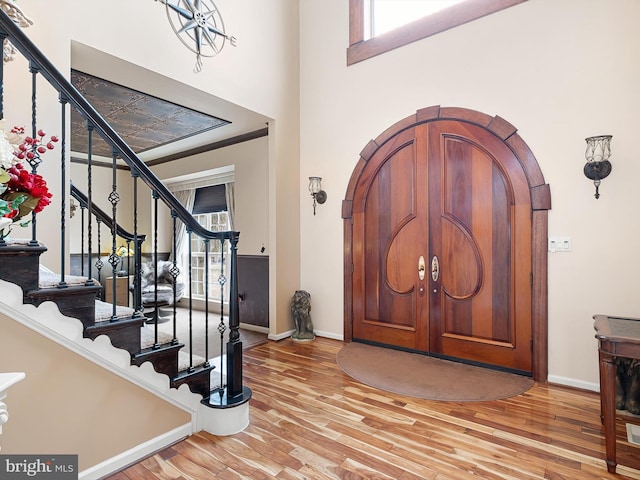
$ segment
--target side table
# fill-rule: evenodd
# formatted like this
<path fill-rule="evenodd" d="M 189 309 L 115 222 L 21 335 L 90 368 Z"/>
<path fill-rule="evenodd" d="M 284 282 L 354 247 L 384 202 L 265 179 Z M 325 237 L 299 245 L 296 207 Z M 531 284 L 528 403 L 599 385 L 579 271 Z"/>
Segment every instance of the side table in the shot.
<path fill-rule="evenodd" d="M 130 305 L 129 296 L 130 276 L 123 276 L 121 277 L 115 277 L 115 304 L 126 307 Z M 113 281 L 114 277 L 107 277 L 104 286 L 104 301 L 111 304 L 113 301 L 113 291 L 114 293 Z"/>
<path fill-rule="evenodd" d="M 640 360 L 640 319 L 615 317 L 603 315 L 594 315 L 594 326 L 599 344 L 599 357 L 601 416 L 604 426 L 606 450 L 606 462 L 608 472 L 615 473 L 617 464 L 616 459 L 616 419 L 615 396 L 616 372 L 615 357 L 622 357 Z"/>

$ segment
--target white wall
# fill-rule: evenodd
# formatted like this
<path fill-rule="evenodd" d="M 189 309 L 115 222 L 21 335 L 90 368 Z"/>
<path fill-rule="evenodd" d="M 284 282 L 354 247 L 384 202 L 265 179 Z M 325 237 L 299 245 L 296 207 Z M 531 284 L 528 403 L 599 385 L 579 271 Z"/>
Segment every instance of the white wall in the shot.
<path fill-rule="evenodd" d="M 435 105 L 463 107 L 502 117 L 517 127 L 520 135 L 533 151 L 551 188 L 552 206 L 549 216 L 549 235 L 573 237 L 573 252 L 549 254 L 549 380 L 595 389 L 598 383 L 597 348 L 591 317 L 597 313 L 640 316 L 637 273 L 640 262 L 636 239 L 640 233 L 640 220 L 636 211 L 640 202 L 638 149 L 634 145 L 638 127 L 637 112 L 640 105 L 640 65 L 638 61 L 640 4 L 637 0 L 533 0 L 354 65 L 346 67 L 346 48 L 348 44 L 348 4 L 339 0 L 301 1 L 301 141 L 300 184 L 310 175 L 322 176 L 328 199 L 314 218 L 307 190 L 301 190 L 301 285 L 312 294 L 313 320 L 316 331 L 337 337 L 343 334 L 343 234 L 341 206 L 349 179 L 363 146 L 390 125 L 424 107 Z M 583 176 L 585 137 L 611 133 L 613 173 L 601 185 L 601 199 L 595 200 L 593 184 Z"/>

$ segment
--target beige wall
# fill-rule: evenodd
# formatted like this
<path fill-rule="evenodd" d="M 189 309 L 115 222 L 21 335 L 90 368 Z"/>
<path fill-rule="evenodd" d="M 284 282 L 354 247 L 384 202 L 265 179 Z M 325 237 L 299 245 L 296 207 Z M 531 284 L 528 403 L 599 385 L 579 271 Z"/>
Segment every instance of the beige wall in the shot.
<path fill-rule="evenodd" d="M 238 253 L 245 255 L 260 255 L 260 249 L 264 243 L 265 249 L 264 255 L 268 255 L 269 238 L 268 217 L 269 212 L 268 171 L 268 137 L 263 137 L 258 139 L 196 155 L 176 161 L 164 163 L 153 167 L 154 173 L 163 181 L 181 176 L 228 166 L 234 166 L 235 191 L 235 220 L 234 229 L 240 232 L 240 240 L 238 244 Z"/>
<path fill-rule="evenodd" d="M 0 353 L 0 363 L 3 371 L 20 371 L 26 373 L 26 378 L 11 388 L 6 401 L 10 414 L 10 421 L 3 426 L 2 439 L 2 454 L 79 454 L 79 470 L 84 470 L 167 432 L 191 422 L 191 416 L 187 413 L 59 345 L 0 313 L 0 329 L 4 341 Z"/>
<path fill-rule="evenodd" d="M 635 0 L 532 0 L 347 68 L 345 50 L 348 43 L 348 5 L 343 0 L 248 0 L 244 2 L 219 1 L 227 26 L 239 39 L 238 47 L 206 62 L 202 73 L 193 74 L 193 58 L 168 30 L 164 9 L 158 2 L 112 1 L 108 8 L 97 0 L 58 2 L 52 10 L 44 0 L 20 0 L 21 7 L 37 21 L 27 32 L 63 72 L 68 70 L 71 39 L 220 97 L 271 118 L 268 151 L 269 252 L 272 264 L 272 334 L 291 328 L 287 305 L 294 290 L 302 287 L 312 294 L 314 327 L 320 334 L 342 336 L 342 233 L 341 204 L 348 181 L 362 148 L 385 128 L 417 110 L 430 105 L 459 106 L 502 117 L 514 124 L 536 157 L 551 188 L 553 207 L 549 216 L 549 235 L 572 237 L 573 252 L 549 254 L 549 364 L 551 380 L 587 387 L 597 386 L 597 358 L 591 316 L 597 312 L 637 316 L 635 276 L 640 254 L 634 243 L 640 229 L 635 210 L 640 194 L 633 181 L 640 176 L 640 164 L 635 161 L 636 113 L 640 104 L 640 66 L 634 53 L 640 42 L 636 21 L 640 13 L 640 3 Z M 612 133 L 613 173 L 602 184 L 600 200 L 593 199 L 593 186 L 583 175 L 585 136 Z M 6 115 L 10 123 L 29 124 L 24 103 L 16 103 L 14 92 L 24 89 L 28 81 L 13 79 L 16 62 L 7 70 Z M 308 175 L 321 175 L 329 198 L 314 217 L 306 186 Z M 44 123 L 59 117 L 56 99 L 38 107 Z M 98 18 L 102 21 L 78 22 L 61 31 L 56 25 L 71 18 Z M 144 18 L 144 41 L 139 40 L 140 18 Z M 53 176 L 57 167 L 46 165 L 42 167 Z"/>
<path fill-rule="evenodd" d="M 120 197 L 117 214 L 117 223 L 133 234 L 133 212 L 132 207 L 133 189 L 132 178 L 129 172 L 122 170 L 117 170 L 117 190 Z M 92 202 L 111 217 L 112 211 L 112 206 L 107 198 L 112 190 L 112 172 L 110 168 L 92 167 Z M 81 209 L 77 208 L 74 216 L 69 218 L 68 223 L 69 233 L 69 247 L 71 253 L 80 253 L 82 245 L 82 222 Z M 80 191 L 88 196 L 87 168 L 85 164 L 70 163 L 69 177 Z M 105 225 L 101 223 L 100 240 L 100 245 L 98 245 L 98 237 L 95 222 L 92 233 L 92 252 L 111 252 L 111 232 Z M 139 223 L 138 227 L 140 232 L 148 232 L 147 226 L 150 220 L 148 215 L 149 201 L 140 202 L 138 215 Z M 85 253 L 87 253 L 88 243 L 87 235 L 85 231 L 84 244 Z M 88 216 L 85 209 L 85 228 L 87 228 Z M 125 243 L 122 239 L 117 239 L 117 246 Z M 148 247 L 144 245 L 143 251 L 149 251 Z M 74 200 L 77 206 L 78 202 Z"/>
<path fill-rule="evenodd" d="M 167 19 L 164 5 L 159 2 L 131 2 L 127 0 L 111 0 L 108 5 L 99 0 L 59 1 L 53 10 L 47 0 L 19 0 L 20 8 L 36 22 L 25 32 L 61 72 L 67 75 L 72 64 L 71 43 L 81 44 L 169 79 L 229 101 L 271 119 L 268 146 L 268 195 L 264 200 L 268 205 L 270 273 L 270 304 L 271 332 L 276 334 L 292 327 L 288 309 L 290 296 L 300 287 L 299 182 L 299 89 L 298 2 L 294 0 L 248 0 L 241 2 L 222 0 L 216 2 L 223 12 L 226 28 L 238 38 L 237 48 L 227 47 L 216 58 L 204 60 L 203 71 L 194 74 L 195 55 L 187 50 L 176 38 Z M 29 125 L 29 75 L 21 73 L 26 61 L 15 61 L 5 72 L 5 116 L 10 123 Z M 61 114 L 56 95 L 52 94 L 39 105 L 39 123 L 43 125 L 57 125 Z M 56 271 L 59 267 L 59 237 L 46 238 L 50 251 L 43 256 L 43 263 Z M 59 215 L 52 211 L 51 215 L 38 217 L 43 231 L 59 232 Z M 55 186 L 61 169 L 58 161 L 40 167 L 50 184 Z M 60 193 L 54 186 L 54 195 Z"/>
<path fill-rule="evenodd" d="M 634 185 L 640 174 L 636 143 L 640 102 L 640 65 L 638 61 L 640 2 L 633 0 L 533 0 L 352 66 L 347 67 L 345 50 L 348 44 L 348 8 L 345 1 L 301 1 L 301 185 L 309 175 L 321 175 L 329 198 L 314 218 L 307 192 L 301 190 L 301 285 L 312 294 L 314 328 L 337 335 L 342 333 L 343 256 L 341 207 L 350 175 L 366 143 L 392 124 L 423 107 L 434 105 L 463 107 L 502 117 L 516 126 L 538 160 L 551 191 L 553 207 L 549 216 L 549 235 L 573 237 L 573 252 L 549 254 L 549 379 L 595 389 L 598 381 L 597 350 L 591 317 L 597 313 L 639 316 L 637 273 L 640 257 L 636 239 L 640 233 L 637 207 L 640 203 L 640 190 Z M 600 200 L 594 199 L 594 185 L 583 176 L 585 137 L 611 133 L 613 173 L 602 183 Z"/>

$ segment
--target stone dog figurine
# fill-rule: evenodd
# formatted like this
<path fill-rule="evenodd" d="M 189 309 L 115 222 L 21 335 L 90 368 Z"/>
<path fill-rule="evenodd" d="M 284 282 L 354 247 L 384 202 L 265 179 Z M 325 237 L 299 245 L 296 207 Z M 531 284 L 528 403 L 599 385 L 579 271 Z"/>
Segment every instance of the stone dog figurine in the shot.
<path fill-rule="evenodd" d="M 616 409 L 622 410 L 626 410 L 630 413 L 635 414 L 640 414 L 640 360 L 633 360 L 626 358 L 617 357 L 615 361 L 616 365 Z"/>
<path fill-rule="evenodd" d="M 296 330 L 291 336 L 292 340 L 299 342 L 309 342 L 315 339 L 315 335 L 313 332 L 313 326 L 310 314 L 311 307 L 310 302 L 310 294 L 303 290 L 297 290 L 292 298 L 291 305 L 291 312 L 295 324 Z"/>

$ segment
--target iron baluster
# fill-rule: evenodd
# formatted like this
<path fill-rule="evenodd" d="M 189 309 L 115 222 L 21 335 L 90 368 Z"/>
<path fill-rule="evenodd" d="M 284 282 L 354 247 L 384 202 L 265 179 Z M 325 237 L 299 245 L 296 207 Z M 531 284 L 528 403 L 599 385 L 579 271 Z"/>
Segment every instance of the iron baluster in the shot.
<path fill-rule="evenodd" d="M 31 105 L 32 125 L 32 138 L 37 138 L 37 128 L 36 123 L 37 113 L 37 103 L 36 105 L 37 97 L 36 91 L 37 81 L 37 76 L 39 69 L 34 62 L 30 62 L 29 66 L 32 77 Z M 38 246 L 36 228 L 37 230 L 36 221 L 36 214 L 33 210 L 31 214 L 32 218 L 31 220 L 32 232 L 32 237 L 29 243 L 32 246 Z M 37 174 L 37 168 L 40 162 L 38 155 L 33 160 L 27 159 L 28 163 L 31 165 L 33 174 Z"/>
<path fill-rule="evenodd" d="M 193 335 L 193 318 L 192 314 L 193 310 L 192 281 L 192 234 L 191 230 L 187 227 L 188 241 L 188 256 L 189 260 L 188 265 L 189 296 L 189 345 L 190 349 L 189 356 L 189 366 L 188 370 L 191 372 L 194 371 L 193 362 L 193 347 L 192 349 L 193 341 L 192 343 Z"/>
<path fill-rule="evenodd" d="M 116 253 L 117 248 L 116 237 L 117 213 L 117 205 L 119 201 L 119 195 L 117 191 L 117 152 L 114 148 L 112 151 L 112 190 L 108 197 L 108 199 L 112 206 L 112 221 L 110 230 L 111 232 L 111 252 L 109 256 L 109 262 L 112 268 L 112 314 L 111 321 L 117 321 L 116 309 L 116 287 L 117 273 L 116 268 L 120 261 L 120 260 Z"/>
<path fill-rule="evenodd" d="M 63 288 L 68 286 L 65 280 L 66 236 L 66 205 L 67 201 L 66 192 L 66 159 L 65 155 L 66 149 L 66 128 L 63 127 L 66 125 L 66 107 L 67 101 L 61 94 L 60 98 L 61 108 L 61 125 L 63 126 L 61 134 L 61 191 L 61 211 L 60 215 L 61 225 L 61 246 L 60 250 L 61 254 L 60 270 L 61 268 L 60 281 L 57 287 Z"/>
<path fill-rule="evenodd" d="M 152 196 L 154 203 L 154 229 L 153 252 L 154 290 L 154 307 L 153 313 L 154 335 L 154 348 L 159 348 L 158 333 L 158 323 L 159 318 L 158 305 L 158 231 L 158 201 L 159 197 L 158 193 L 154 189 Z"/>
<path fill-rule="evenodd" d="M 88 238 L 88 262 L 87 285 L 89 285 L 89 281 L 92 277 L 92 221 L 91 214 L 93 205 L 92 202 L 92 141 L 93 127 L 91 123 L 87 121 L 87 133 L 88 137 L 87 144 L 87 187 L 87 208 L 89 213 L 87 234 Z M 100 241 L 99 220 L 98 223 L 98 260 L 96 263 L 96 267 L 98 270 L 98 282 L 101 278 L 100 274 L 102 266 L 100 258 Z"/>

